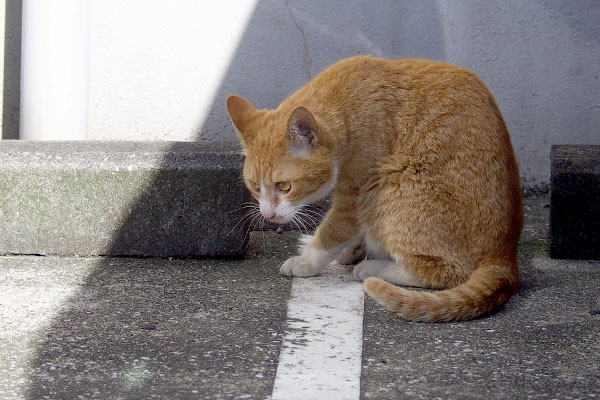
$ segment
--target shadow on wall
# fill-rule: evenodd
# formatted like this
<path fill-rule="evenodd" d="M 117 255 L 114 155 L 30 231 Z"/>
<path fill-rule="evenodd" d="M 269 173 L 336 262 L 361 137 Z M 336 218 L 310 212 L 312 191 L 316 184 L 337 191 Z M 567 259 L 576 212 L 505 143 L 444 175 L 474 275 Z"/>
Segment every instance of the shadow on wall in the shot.
<path fill-rule="evenodd" d="M 2 139 L 19 139 L 19 133 L 20 86 L 21 64 L 21 30 L 22 0 L 5 0 L 5 19 L 4 52 L 3 99 L 2 120 Z"/>
<path fill-rule="evenodd" d="M 248 320 L 248 313 L 238 311 L 268 295 L 268 288 L 248 288 L 253 278 L 240 275 L 238 280 L 249 284 L 236 284 L 219 268 L 194 268 L 179 261 L 174 266 L 163 260 L 127 263 L 122 260 L 103 259 L 94 267 L 77 292 L 67 300 L 67 305 L 44 330 L 26 369 L 29 382 L 27 398 L 56 397 L 110 397 L 137 398 L 145 395 L 164 398 L 182 395 L 185 388 L 192 386 L 201 393 L 211 393 L 230 377 L 240 392 L 256 393 L 256 387 L 267 388 L 258 398 L 270 394 L 278 356 L 278 343 L 273 344 L 269 330 L 281 333 L 285 307 L 261 311 L 272 316 Z M 225 109 L 225 98 L 230 92 L 246 96 L 259 107 L 273 107 L 320 70 L 339 59 L 361 53 L 392 57 L 417 57 L 444 58 L 441 29 L 430 16 L 437 13 L 436 2 L 399 2 L 392 0 L 370 3 L 357 0 L 276 2 L 259 1 L 212 105 L 208 119 L 198 126 L 198 139 L 236 139 Z M 274 349 L 264 362 L 267 371 L 258 373 L 240 362 L 238 354 L 246 351 L 223 347 L 224 337 L 236 332 L 237 324 L 247 328 L 241 342 Z M 137 228 L 136 218 L 149 201 L 142 195 L 132 207 L 130 214 L 113 238 L 112 253 L 123 245 Z M 256 273 L 261 267 L 247 261 L 238 265 L 250 268 L 245 274 Z M 207 365 L 203 357 L 212 352 L 217 355 L 217 363 Z M 273 266 L 268 266 L 267 279 L 283 279 L 275 275 Z M 147 193 L 151 192 L 162 180 L 157 177 L 149 186 Z M 410 48 L 422 48 L 421 54 L 409 54 L 404 51 Z M 216 286 L 232 294 L 228 296 L 218 295 Z M 166 216 L 177 212 L 165 209 Z M 166 291 L 165 282 L 173 282 Z M 163 354 L 170 347 L 173 353 Z M 144 303 L 145 309 L 135 308 Z"/>
<path fill-rule="evenodd" d="M 274 108 L 289 95 L 328 66 L 341 59 L 361 54 L 367 54 L 391 58 L 404 58 L 415 57 L 441 60 L 445 59 L 443 34 L 440 22 L 437 1 L 408 2 L 391 0 L 371 2 L 340 0 L 321 2 L 310 0 L 292 1 L 268 1 L 262 0 L 258 3 L 214 99 L 206 118 L 197 128 L 197 139 L 237 141 L 237 137 L 232 129 L 225 106 L 226 97 L 230 94 L 236 94 L 248 99 L 258 108 Z"/>

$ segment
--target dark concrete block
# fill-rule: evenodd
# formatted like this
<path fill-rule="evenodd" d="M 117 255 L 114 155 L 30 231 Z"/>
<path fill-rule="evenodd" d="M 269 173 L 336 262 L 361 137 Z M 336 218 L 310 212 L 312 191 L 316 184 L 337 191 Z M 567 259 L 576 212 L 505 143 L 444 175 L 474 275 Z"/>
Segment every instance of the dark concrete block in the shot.
<path fill-rule="evenodd" d="M 600 145 L 560 145 L 552 146 L 551 157 L 551 169 L 550 254 L 554 258 L 600 259 Z"/>
<path fill-rule="evenodd" d="M 241 179 L 242 157 L 236 144 L 210 142 L 84 142 L 0 141 L 0 254 L 29 254 L 199 257 L 204 256 L 241 256 L 245 252 L 248 225 L 240 222 L 245 214 L 239 205 L 250 199 Z"/>

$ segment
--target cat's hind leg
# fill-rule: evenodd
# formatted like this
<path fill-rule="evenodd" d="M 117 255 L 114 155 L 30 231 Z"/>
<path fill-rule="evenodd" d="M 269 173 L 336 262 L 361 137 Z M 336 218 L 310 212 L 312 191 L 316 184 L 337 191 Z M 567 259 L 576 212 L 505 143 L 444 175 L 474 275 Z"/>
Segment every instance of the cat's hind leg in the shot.
<path fill-rule="evenodd" d="M 461 263 L 440 257 L 436 257 L 420 255 L 404 255 L 403 260 L 407 270 L 412 274 L 425 283 L 427 287 L 434 289 L 446 289 L 455 287 L 467 281 L 470 276 L 477 266 L 474 262 L 470 263 L 466 261 Z"/>
<path fill-rule="evenodd" d="M 396 285 L 418 287 L 427 287 L 417 276 L 402 265 L 391 259 L 368 259 L 361 262 L 355 266 L 353 273 L 354 278 L 359 281 L 363 281 L 369 277 L 376 277 Z"/>
<path fill-rule="evenodd" d="M 336 257 L 335 260 L 338 263 L 344 265 L 353 265 L 365 259 L 366 255 L 366 251 L 363 245 L 361 238 L 357 236 L 350 241 Z"/>

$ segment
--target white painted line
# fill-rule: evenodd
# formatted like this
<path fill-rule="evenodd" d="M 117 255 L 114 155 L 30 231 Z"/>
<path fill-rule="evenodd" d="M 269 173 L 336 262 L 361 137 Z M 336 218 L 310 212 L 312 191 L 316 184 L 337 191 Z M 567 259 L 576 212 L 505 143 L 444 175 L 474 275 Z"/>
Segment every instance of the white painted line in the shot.
<path fill-rule="evenodd" d="M 364 297 L 362 285 L 352 280 L 352 275 L 341 266 L 332 264 L 322 276 L 311 278 L 294 278 L 287 313 L 287 328 L 282 347 L 275 379 L 272 400 L 314 399 L 341 400 L 359 399 L 362 349 L 362 333 L 364 305 Z"/>

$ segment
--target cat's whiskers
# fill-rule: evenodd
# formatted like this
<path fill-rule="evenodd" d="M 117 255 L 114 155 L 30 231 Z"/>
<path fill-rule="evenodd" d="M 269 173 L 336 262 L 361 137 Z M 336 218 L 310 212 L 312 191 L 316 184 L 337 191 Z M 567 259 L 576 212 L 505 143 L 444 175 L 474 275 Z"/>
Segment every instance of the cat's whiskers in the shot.
<path fill-rule="evenodd" d="M 254 203 L 244 203 L 244 207 L 250 209 L 236 224 L 232 230 L 227 234 L 229 235 L 239 224 L 244 223 L 248 223 L 248 229 L 245 234 L 240 247 L 246 242 L 246 240 L 250 234 L 262 220 L 262 215 L 259 210 L 259 206 Z"/>
<path fill-rule="evenodd" d="M 263 218 L 262 217 L 261 227 L 262 247 L 264 252 L 266 253 L 271 251 L 271 242 L 268 238 L 266 234 L 267 231 L 268 233 L 268 229 L 269 225 L 267 220 Z"/>
<path fill-rule="evenodd" d="M 318 226 L 318 222 L 314 219 L 317 219 L 315 217 L 307 213 L 301 211 L 297 211 L 294 216 L 294 218 L 298 219 L 306 228 L 306 224 L 308 224 L 313 230 L 317 228 Z"/>
<path fill-rule="evenodd" d="M 307 228 L 300 218 L 298 218 L 295 214 L 290 221 L 296 228 L 298 230 L 302 233 L 308 235 L 308 230 Z"/>
<path fill-rule="evenodd" d="M 294 206 L 292 214 L 286 217 L 290 222 L 294 226 L 304 234 L 308 234 L 308 228 L 306 224 L 309 220 L 311 226 L 314 226 L 314 222 L 310 216 L 302 212 L 302 206 Z"/>
<path fill-rule="evenodd" d="M 258 205 L 257 205 L 253 203 L 249 203 L 243 207 L 251 209 L 245 213 L 238 221 L 234 226 L 228 233 L 227 236 L 229 236 L 239 225 L 244 223 L 257 214 L 257 213 L 260 214 Z M 238 211 L 242 209 L 242 207 L 237 208 L 239 209 L 234 210 L 234 211 Z M 234 212 L 232 211 L 231 211 L 227 213 L 229 213 Z"/>
<path fill-rule="evenodd" d="M 319 217 L 323 217 L 324 213 L 323 211 L 318 208 L 310 205 L 304 205 L 296 208 L 297 211 L 300 211 L 308 213 Z"/>
<path fill-rule="evenodd" d="M 310 219 L 315 226 L 315 230 L 322 223 L 326 222 L 335 228 L 337 226 L 336 222 L 332 220 L 327 212 L 318 207 L 311 205 L 307 205 L 303 206 L 299 206 L 297 209 L 297 213 L 303 213 L 306 218 Z"/>
<path fill-rule="evenodd" d="M 299 211 L 305 214 L 310 216 L 314 219 L 319 221 L 319 222 L 325 219 L 326 215 L 326 213 L 320 209 L 316 208 L 312 209 L 312 208 L 305 207 Z"/>
<path fill-rule="evenodd" d="M 259 206 L 255 203 L 251 202 L 244 202 L 234 209 L 226 212 L 228 214 L 236 212 L 241 210 L 250 209 L 248 208 L 252 209 L 257 207 Z"/>
<path fill-rule="evenodd" d="M 309 234 L 309 230 L 302 218 L 298 217 L 299 213 L 295 213 L 291 221 L 294 221 L 298 227 L 298 228 L 301 232 L 302 233 L 307 235 Z"/>

